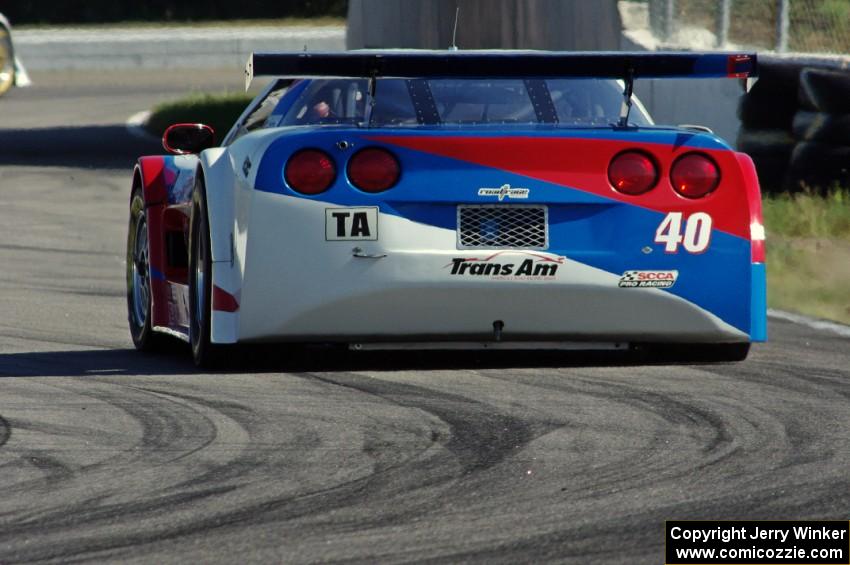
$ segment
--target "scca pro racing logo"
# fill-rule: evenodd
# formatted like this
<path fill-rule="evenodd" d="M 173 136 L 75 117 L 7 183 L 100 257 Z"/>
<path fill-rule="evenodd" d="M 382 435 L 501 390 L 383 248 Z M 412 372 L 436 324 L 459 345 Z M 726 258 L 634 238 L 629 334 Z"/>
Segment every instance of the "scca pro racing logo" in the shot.
<path fill-rule="evenodd" d="M 527 280 L 550 281 L 555 279 L 559 266 L 564 264 L 565 258 L 561 256 L 533 253 L 499 252 L 487 257 L 479 258 L 455 258 L 443 268 L 450 268 L 450 275 L 466 277 L 484 277 L 499 280 Z"/>
<path fill-rule="evenodd" d="M 674 270 L 670 271 L 657 271 L 631 270 L 624 273 L 619 281 L 619 287 L 631 288 L 638 287 L 665 288 L 669 288 L 673 286 L 677 279 L 678 275 L 678 271 Z"/>
<path fill-rule="evenodd" d="M 478 191 L 478 196 L 496 196 L 501 203 L 505 198 L 512 199 L 527 199 L 531 190 L 524 188 L 512 188 L 509 184 L 505 184 L 498 188 L 480 188 Z"/>

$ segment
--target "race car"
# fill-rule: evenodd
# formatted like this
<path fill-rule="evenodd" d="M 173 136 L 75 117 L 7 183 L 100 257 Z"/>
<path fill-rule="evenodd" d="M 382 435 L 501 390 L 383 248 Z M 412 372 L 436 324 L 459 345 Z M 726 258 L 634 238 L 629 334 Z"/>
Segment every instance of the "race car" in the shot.
<path fill-rule="evenodd" d="M 15 55 L 11 34 L 11 26 L 8 20 L 0 12 L 0 97 L 14 86 L 29 86 L 30 82 L 28 75 L 20 62 Z"/>
<path fill-rule="evenodd" d="M 140 157 L 133 173 L 126 269 L 129 324 L 134 345 L 142 351 L 159 347 L 166 335 L 189 342 L 196 365 L 213 368 L 232 345 L 253 343 L 342 344 L 354 349 L 592 349 L 677 348 L 703 359 L 724 361 L 745 359 L 751 343 L 766 340 L 764 240 L 759 186 L 752 160 L 703 128 L 656 126 L 631 92 L 637 78 L 748 78 L 756 75 L 755 53 L 571 53 L 524 51 L 352 51 L 339 53 L 253 53 L 246 69 L 247 84 L 256 76 L 273 77 L 217 145 L 211 128 L 202 124 L 174 124 L 163 135 L 167 155 Z"/>

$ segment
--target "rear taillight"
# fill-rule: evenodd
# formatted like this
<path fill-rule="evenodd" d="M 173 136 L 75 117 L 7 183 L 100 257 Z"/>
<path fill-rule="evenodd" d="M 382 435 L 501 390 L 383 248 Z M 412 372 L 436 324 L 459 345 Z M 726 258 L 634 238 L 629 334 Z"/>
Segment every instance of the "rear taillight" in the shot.
<path fill-rule="evenodd" d="M 699 198 L 707 195 L 716 189 L 720 181 L 720 173 L 719 168 L 714 161 L 705 155 L 698 153 L 689 153 L 678 158 L 671 168 L 670 177 L 673 188 L 680 195 L 689 198 Z"/>
<path fill-rule="evenodd" d="M 372 147 L 361 150 L 352 157 L 348 164 L 348 178 L 355 187 L 367 192 L 379 192 L 389 189 L 397 183 L 400 175 L 400 166 L 394 155 L 385 149 Z"/>
<path fill-rule="evenodd" d="M 626 151 L 615 156 L 609 165 L 608 172 L 609 182 L 614 189 L 624 194 L 633 195 L 643 194 L 653 188 L 657 183 L 659 175 L 655 161 L 645 153 L 637 151 Z"/>
<path fill-rule="evenodd" d="M 292 189 L 301 193 L 311 195 L 322 193 L 330 187 L 336 176 L 336 169 L 332 158 L 322 151 L 314 149 L 304 149 L 292 155 L 286 164 L 284 171 L 285 180 Z"/>

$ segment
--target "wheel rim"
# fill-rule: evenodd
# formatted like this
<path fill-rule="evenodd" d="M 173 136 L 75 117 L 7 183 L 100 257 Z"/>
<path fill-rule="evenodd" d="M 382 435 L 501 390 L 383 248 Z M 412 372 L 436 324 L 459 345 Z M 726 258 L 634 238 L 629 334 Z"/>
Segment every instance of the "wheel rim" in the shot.
<path fill-rule="evenodd" d="M 204 319 L 204 282 L 205 275 L 204 270 L 204 266 L 207 256 L 206 244 L 203 233 L 198 233 L 198 257 L 195 263 L 195 318 L 198 322 L 198 331 L 203 327 Z"/>
<path fill-rule="evenodd" d="M 135 239 L 133 248 L 132 267 L 132 306 L 134 321 L 138 327 L 144 326 L 147 320 L 150 300 L 149 268 L 148 257 L 148 233 L 145 219 L 143 215 L 138 221 L 136 228 Z"/>

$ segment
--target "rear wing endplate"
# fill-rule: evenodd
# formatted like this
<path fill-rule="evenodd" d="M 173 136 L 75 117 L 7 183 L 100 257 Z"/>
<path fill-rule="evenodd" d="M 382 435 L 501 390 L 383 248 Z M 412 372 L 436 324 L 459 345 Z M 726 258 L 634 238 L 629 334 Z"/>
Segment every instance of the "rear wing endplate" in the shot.
<path fill-rule="evenodd" d="M 329 52 L 251 53 L 245 69 L 246 91 L 255 76 L 268 76 L 298 78 L 328 77 L 343 78 L 533 78 L 610 78 L 631 81 L 637 78 L 748 78 L 757 76 L 757 55 L 753 53 L 635 52 L 575 52 L 472 50 L 462 51 L 414 50 L 392 50 Z"/>

